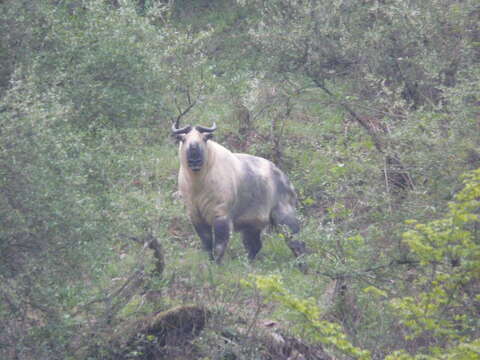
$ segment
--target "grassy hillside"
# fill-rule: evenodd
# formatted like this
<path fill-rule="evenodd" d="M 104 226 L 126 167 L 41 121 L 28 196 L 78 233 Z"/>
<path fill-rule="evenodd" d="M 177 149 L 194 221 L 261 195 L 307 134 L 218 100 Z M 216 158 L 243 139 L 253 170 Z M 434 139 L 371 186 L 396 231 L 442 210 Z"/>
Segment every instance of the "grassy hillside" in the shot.
<path fill-rule="evenodd" d="M 475 1 L 338 1 L 308 2 L 282 1 L 77 1 L 21 1 L 0 1 L 0 85 L 0 323 L 0 358 L 11 359 L 381 359 L 443 358 L 472 359 L 480 358 L 480 252 L 479 211 L 480 125 L 479 8 Z M 171 122 L 187 110 L 181 124 L 217 124 L 216 141 L 236 152 L 244 152 L 271 159 L 286 173 L 297 189 L 302 230 L 295 238 L 306 244 L 307 252 L 295 258 L 282 234 L 270 229 L 263 234 L 263 249 L 255 262 L 249 262 L 238 234 L 233 235 L 222 265 L 208 261 L 177 192 L 177 145 L 170 135 Z"/>

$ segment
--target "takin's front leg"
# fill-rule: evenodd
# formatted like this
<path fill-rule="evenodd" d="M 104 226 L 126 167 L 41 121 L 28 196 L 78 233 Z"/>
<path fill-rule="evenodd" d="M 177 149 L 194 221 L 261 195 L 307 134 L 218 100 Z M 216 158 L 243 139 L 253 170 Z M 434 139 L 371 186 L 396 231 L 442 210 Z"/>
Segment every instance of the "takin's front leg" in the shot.
<path fill-rule="evenodd" d="M 230 235 L 230 222 L 228 218 L 224 216 L 220 217 L 216 217 L 213 223 L 214 245 L 214 257 L 217 263 L 221 263 L 223 257 L 228 244 L 229 239 Z"/>
<path fill-rule="evenodd" d="M 213 254 L 213 245 L 212 228 L 209 224 L 205 223 L 194 223 L 194 227 L 203 244 L 203 248 L 207 251 L 209 255 L 211 260 L 213 260 L 214 259 Z"/>

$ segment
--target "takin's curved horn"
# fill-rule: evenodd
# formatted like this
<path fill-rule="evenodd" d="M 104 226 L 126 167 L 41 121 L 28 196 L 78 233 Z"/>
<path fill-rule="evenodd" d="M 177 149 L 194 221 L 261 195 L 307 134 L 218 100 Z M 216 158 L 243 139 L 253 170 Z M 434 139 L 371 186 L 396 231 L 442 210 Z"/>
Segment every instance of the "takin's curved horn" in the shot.
<path fill-rule="evenodd" d="M 189 132 L 190 131 L 192 127 L 190 125 L 184 126 L 186 127 L 178 128 L 176 127 L 176 123 L 173 123 L 172 126 L 171 130 L 173 135 L 185 134 Z"/>
<path fill-rule="evenodd" d="M 204 133 L 211 133 L 215 131 L 216 130 L 216 126 L 215 122 L 214 122 L 212 127 L 209 128 L 201 126 L 196 126 L 196 128 L 199 132 Z"/>

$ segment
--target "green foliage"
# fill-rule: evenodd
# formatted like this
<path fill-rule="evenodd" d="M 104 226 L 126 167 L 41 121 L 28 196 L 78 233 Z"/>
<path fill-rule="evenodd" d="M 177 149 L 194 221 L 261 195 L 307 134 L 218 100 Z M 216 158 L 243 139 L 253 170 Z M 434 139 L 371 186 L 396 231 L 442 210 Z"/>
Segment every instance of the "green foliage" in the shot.
<path fill-rule="evenodd" d="M 198 303 L 215 312 L 214 320 L 192 346 L 175 347 L 182 355 L 156 344 L 159 357 L 262 359 L 277 358 L 263 337 L 262 321 L 273 316 L 285 321 L 297 340 L 324 347 L 340 358 L 478 358 L 479 258 L 478 219 L 479 171 L 470 172 L 460 192 L 459 174 L 480 167 L 478 107 L 480 88 L 478 6 L 474 0 L 376 1 L 331 0 L 323 1 L 254 1 L 64 0 L 0 1 L 0 99 L 0 357 L 25 359 L 108 358 L 111 349 L 110 336 L 144 315 L 183 303 Z M 177 149 L 167 136 L 172 120 L 192 104 L 196 104 L 181 122 L 219 124 L 217 140 L 228 148 L 273 159 L 288 175 L 297 189 L 302 230 L 295 239 L 306 243 L 308 252 L 294 259 L 284 236 L 266 232 L 258 261 L 249 264 L 239 237 L 233 236 L 223 267 L 208 262 L 176 193 Z M 165 249 L 166 267 L 162 277 L 155 274 L 155 256 L 144 242 L 153 235 Z M 259 289 L 272 304 L 262 303 L 239 283 L 251 273 L 250 286 Z M 241 107 L 249 117 L 250 128 L 240 134 L 235 109 Z"/>
<path fill-rule="evenodd" d="M 70 123 L 80 128 L 94 131 L 98 129 L 115 127 L 119 128 L 163 124 L 168 128 L 171 115 L 177 112 L 176 104 L 184 102 L 185 94 L 199 96 L 208 77 L 208 69 L 203 65 L 204 61 L 195 45 L 205 35 L 180 34 L 166 24 L 160 29 L 150 23 L 149 18 L 138 16 L 134 4 L 127 1 L 116 12 L 103 0 L 86 1 L 82 6 L 73 0 L 54 5 L 46 1 L 32 8 L 28 6 L 18 9 L 29 19 L 37 15 L 43 19 L 43 31 L 37 35 L 36 43 L 27 48 L 27 65 L 32 71 L 17 73 L 17 77 L 29 76 L 31 83 L 39 92 L 47 90 L 54 93 L 58 101 L 69 106 L 70 112 L 66 117 Z M 149 12 L 154 18 L 163 14 L 157 7 L 152 7 Z M 183 97 L 177 101 L 171 101 L 176 97 Z"/>
<path fill-rule="evenodd" d="M 0 233 L 1 263 L 0 268 L 4 294 L 7 300 L 8 315 L 1 321 L 10 328 L 15 328 L 15 324 L 29 330 L 29 334 L 17 334 L 19 347 L 39 344 L 37 354 L 58 353 L 68 342 L 68 337 L 76 323 L 60 312 L 73 306 L 90 291 L 79 281 L 79 274 L 92 271 L 92 263 L 109 261 L 108 242 L 103 241 L 111 232 L 111 221 L 106 204 L 106 190 L 102 183 L 102 172 L 91 160 L 93 154 L 88 151 L 78 134 L 65 126 L 64 117 L 69 108 L 51 101 L 51 93 L 39 95 L 31 92 L 29 87 L 19 80 L 8 92 L 2 105 L 8 109 L 0 114 L 2 133 L 0 141 Z M 51 345 L 50 340 L 56 338 L 55 345 Z M 36 327 L 35 322 L 45 325 Z"/>
<path fill-rule="evenodd" d="M 402 323 L 411 330 L 409 338 L 430 337 L 435 340 L 429 351 L 434 355 L 447 354 L 453 358 L 462 349 L 470 349 L 473 354 L 478 347 L 478 310 L 480 303 L 480 293 L 478 287 L 480 280 L 480 258 L 479 227 L 480 219 L 478 213 L 480 206 L 480 169 L 465 175 L 464 188 L 455 196 L 455 200 L 449 204 L 449 210 L 443 219 L 437 220 L 424 224 L 419 224 L 414 221 L 408 221 L 415 227 L 404 234 L 404 240 L 420 263 L 419 274 L 415 281 L 416 293 L 391 301 L 394 308 L 402 318 Z M 466 355 L 459 358 L 470 358 Z"/>
<path fill-rule="evenodd" d="M 284 73 L 299 71 L 318 83 L 343 77 L 354 77 L 355 81 L 347 100 L 355 102 L 366 97 L 377 106 L 392 105 L 403 107 L 402 102 L 407 102 L 416 106 L 435 100 L 435 87 L 441 85 L 451 86 L 455 83 L 457 71 L 464 65 L 471 65 L 476 55 L 475 45 L 471 30 L 475 28 L 475 0 L 461 3 L 449 1 L 415 1 L 407 2 L 392 0 L 383 2 L 373 1 L 365 2 L 330 0 L 320 3 L 314 2 L 268 1 L 263 3 L 262 11 L 263 17 L 254 34 L 254 39 L 270 56 L 267 66 L 274 67 Z"/>
<path fill-rule="evenodd" d="M 314 299 L 301 299 L 288 292 L 285 288 L 279 276 L 272 275 L 270 276 L 255 276 L 250 280 L 244 280 L 243 284 L 249 287 L 253 287 L 259 290 L 264 296 L 266 302 L 274 300 L 279 303 L 291 312 L 298 319 L 294 324 L 295 328 L 300 331 L 312 341 L 318 342 L 328 347 L 357 359 L 371 359 L 370 352 L 359 348 L 352 345 L 348 340 L 340 325 L 321 319 L 321 313 Z"/>

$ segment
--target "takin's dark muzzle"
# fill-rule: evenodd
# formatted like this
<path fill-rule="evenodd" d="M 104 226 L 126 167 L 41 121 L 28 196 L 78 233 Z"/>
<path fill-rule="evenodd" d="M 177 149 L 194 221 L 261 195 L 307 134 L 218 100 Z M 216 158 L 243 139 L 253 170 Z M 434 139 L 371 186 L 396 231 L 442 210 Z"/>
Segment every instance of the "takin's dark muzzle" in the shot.
<path fill-rule="evenodd" d="M 194 144 L 190 145 L 187 151 L 187 162 L 190 169 L 194 171 L 200 171 L 204 161 L 203 150 L 198 144 Z"/>

